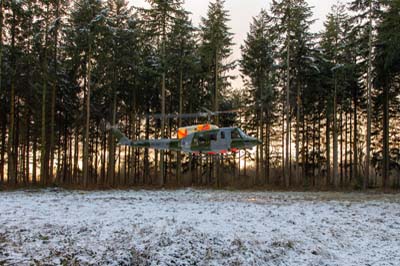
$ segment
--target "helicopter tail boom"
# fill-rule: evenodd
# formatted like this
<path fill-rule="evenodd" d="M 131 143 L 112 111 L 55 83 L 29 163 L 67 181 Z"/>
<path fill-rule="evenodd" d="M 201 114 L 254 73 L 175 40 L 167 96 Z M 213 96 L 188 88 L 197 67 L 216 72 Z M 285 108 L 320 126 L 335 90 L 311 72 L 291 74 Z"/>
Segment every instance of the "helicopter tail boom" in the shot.
<path fill-rule="evenodd" d="M 165 139 L 147 140 L 143 140 L 133 141 L 131 140 L 122 133 L 117 127 L 113 126 L 112 128 L 111 126 L 111 131 L 116 138 L 117 138 L 118 144 L 124 146 L 128 146 L 142 148 L 147 148 L 159 150 L 175 150 L 179 151 L 180 149 L 179 140 L 175 139 Z"/>

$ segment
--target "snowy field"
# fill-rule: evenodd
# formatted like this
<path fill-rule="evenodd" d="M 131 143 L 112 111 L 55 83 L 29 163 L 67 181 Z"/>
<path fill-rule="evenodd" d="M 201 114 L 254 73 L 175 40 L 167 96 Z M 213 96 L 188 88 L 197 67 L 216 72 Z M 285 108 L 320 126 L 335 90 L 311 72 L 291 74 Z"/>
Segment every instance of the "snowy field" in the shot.
<path fill-rule="evenodd" d="M 175 191 L 124 191 L 90 192 L 55 190 L 35 190 L 11 192 L 0 192 L 0 265 L 322 265 L 400 265 L 400 195 L 378 195 L 351 193 L 325 193 L 234 192 L 186 189 Z"/>

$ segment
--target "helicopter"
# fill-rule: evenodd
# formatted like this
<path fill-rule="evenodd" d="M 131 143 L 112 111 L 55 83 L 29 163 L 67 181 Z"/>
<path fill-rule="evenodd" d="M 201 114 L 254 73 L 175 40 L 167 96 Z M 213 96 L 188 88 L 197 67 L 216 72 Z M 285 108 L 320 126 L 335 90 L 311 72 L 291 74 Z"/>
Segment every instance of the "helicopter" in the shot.
<path fill-rule="evenodd" d="M 152 118 L 191 118 L 208 117 L 208 123 L 189 126 L 179 128 L 177 134 L 177 138 L 173 139 L 157 139 L 132 141 L 121 132 L 116 126 L 112 126 L 109 128 L 117 139 L 119 145 L 167 151 L 178 151 L 195 154 L 208 154 L 212 155 L 217 154 L 234 153 L 244 149 L 250 149 L 258 145 L 262 144 L 262 142 L 256 138 L 249 136 L 237 127 L 226 127 L 222 128 L 210 123 L 211 117 L 217 115 L 237 112 L 235 111 L 223 111 L 213 112 L 205 108 L 206 112 L 203 112 L 191 114 L 179 114 L 153 115 Z"/>

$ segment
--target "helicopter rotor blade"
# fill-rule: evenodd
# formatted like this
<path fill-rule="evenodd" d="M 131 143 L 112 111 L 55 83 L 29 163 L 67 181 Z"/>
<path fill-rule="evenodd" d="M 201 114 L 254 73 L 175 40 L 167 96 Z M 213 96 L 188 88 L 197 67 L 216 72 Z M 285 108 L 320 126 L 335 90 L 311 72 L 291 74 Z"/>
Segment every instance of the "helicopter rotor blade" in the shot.
<path fill-rule="evenodd" d="M 207 113 L 190 113 L 186 114 L 165 114 L 164 116 L 161 114 L 153 114 L 145 115 L 146 117 L 151 118 L 158 119 L 162 119 L 163 117 L 167 119 L 185 118 L 196 118 L 207 117 Z"/>
<path fill-rule="evenodd" d="M 233 114 L 238 113 L 241 111 L 238 109 L 234 109 L 234 110 L 218 111 L 214 112 L 215 115 L 220 114 Z"/>
<path fill-rule="evenodd" d="M 233 114 L 239 112 L 239 110 L 227 110 L 227 111 L 207 112 L 190 113 L 176 114 L 165 114 L 164 116 L 161 114 L 148 114 L 144 116 L 147 118 L 162 119 L 163 117 L 166 119 L 176 119 L 181 118 L 185 119 L 196 118 L 206 118 L 222 114 Z"/>

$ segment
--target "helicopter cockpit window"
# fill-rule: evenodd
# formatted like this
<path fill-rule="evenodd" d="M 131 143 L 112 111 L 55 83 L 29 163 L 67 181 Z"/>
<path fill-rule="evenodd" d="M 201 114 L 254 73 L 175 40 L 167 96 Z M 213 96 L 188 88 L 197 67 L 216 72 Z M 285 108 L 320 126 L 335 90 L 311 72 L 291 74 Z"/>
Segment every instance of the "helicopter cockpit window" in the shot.
<path fill-rule="evenodd" d="M 239 133 L 241 137 L 241 138 L 245 138 L 248 137 L 241 129 L 237 129 L 237 130 Z"/>
<path fill-rule="evenodd" d="M 194 136 L 193 141 L 194 142 L 192 142 L 194 146 L 197 146 L 199 142 L 198 141 L 198 136 Z"/>
<path fill-rule="evenodd" d="M 210 133 L 210 140 L 215 141 L 217 141 L 217 134 L 216 133 L 212 133 L 211 135 Z"/>
<path fill-rule="evenodd" d="M 241 139 L 241 136 L 238 130 L 236 129 L 235 129 L 231 131 L 231 139 Z"/>
<path fill-rule="evenodd" d="M 202 145 L 206 144 L 207 140 L 207 138 L 204 134 L 200 134 L 198 138 L 198 141 L 199 145 Z"/>

